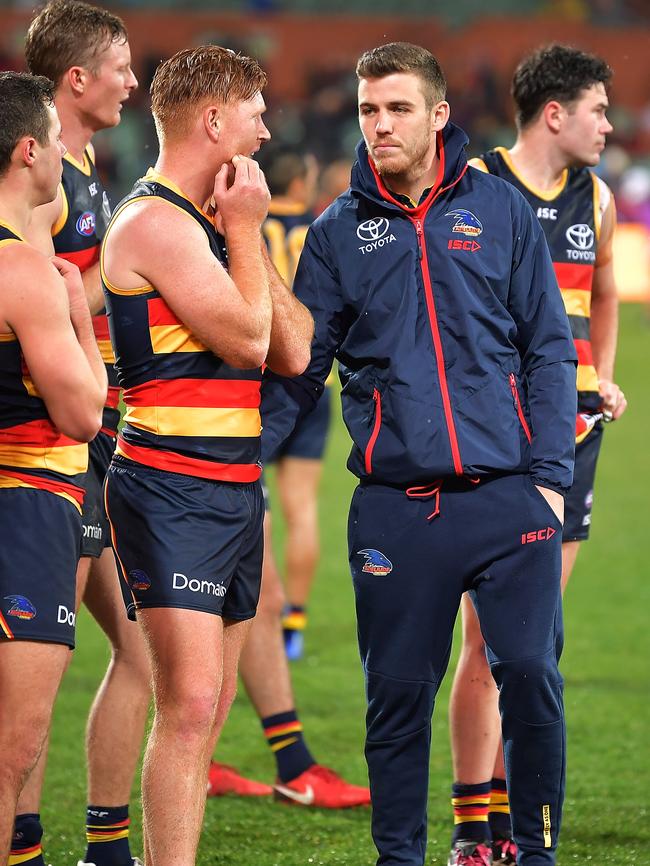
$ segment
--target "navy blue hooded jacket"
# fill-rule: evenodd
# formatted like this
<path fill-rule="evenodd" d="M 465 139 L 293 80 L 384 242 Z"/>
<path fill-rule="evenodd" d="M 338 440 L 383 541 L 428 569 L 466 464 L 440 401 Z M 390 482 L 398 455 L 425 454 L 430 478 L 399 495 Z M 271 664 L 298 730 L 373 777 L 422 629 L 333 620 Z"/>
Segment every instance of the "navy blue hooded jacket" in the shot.
<path fill-rule="evenodd" d="M 426 198 L 415 208 L 406 207 L 384 187 L 361 141 L 352 171 L 351 187 L 315 221 L 309 231 L 294 284 L 295 295 L 311 310 L 316 324 L 311 363 L 304 375 L 288 381 L 267 371 L 262 396 L 263 456 L 269 458 L 320 394 L 335 357 L 339 360 L 344 420 L 354 443 L 347 467 L 361 479 L 405 486 L 457 475 L 474 477 L 494 473 L 529 473 L 536 483 L 564 492 L 572 483 L 576 404 L 576 356 L 569 326 L 542 229 L 524 197 L 507 182 L 466 166 L 466 134 L 449 122 L 438 138 L 439 176 Z"/>

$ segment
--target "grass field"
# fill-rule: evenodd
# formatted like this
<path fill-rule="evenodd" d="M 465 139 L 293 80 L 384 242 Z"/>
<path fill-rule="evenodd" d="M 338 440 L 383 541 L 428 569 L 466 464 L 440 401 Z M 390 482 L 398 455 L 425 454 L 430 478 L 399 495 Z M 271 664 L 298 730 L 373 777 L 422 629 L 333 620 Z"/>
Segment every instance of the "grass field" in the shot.
<path fill-rule="evenodd" d="M 559 866 L 583 863 L 650 866 L 649 791 L 650 677 L 648 519 L 650 401 L 648 390 L 650 328 L 646 314 L 638 305 L 622 308 L 618 377 L 631 404 L 627 417 L 607 430 L 595 498 L 593 539 L 582 550 L 565 604 L 566 642 L 563 663 L 569 744 L 567 795 Z M 306 659 L 292 666 L 297 702 L 310 746 L 320 761 L 331 765 L 359 784 L 366 778 L 362 751 L 364 710 L 363 685 L 356 647 L 352 596 L 345 549 L 345 521 L 353 480 L 344 468 L 349 442 L 338 416 L 328 452 L 322 499 L 323 553 L 313 597 Z M 369 833 L 369 810 L 330 812 L 289 807 L 275 803 L 222 798 L 208 802 L 198 862 L 201 866 L 298 866 L 305 864 L 368 866 L 376 861 Z M 84 852 L 85 780 L 83 734 L 88 707 L 108 661 L 105 640 L 87 614 L 79 616 L 78 647 L 57 704 L 42 811 L 47 861 L 57 866 L 73 865 Z M 433 723 L 429 825 L 429 863 L 445 864 L 450 832 L 449 788 L 451 781 L 446 716 L 450 676 L 442 687 Z M 243 690 L 236 700 L 219 748 L 219 758 L 260 779 L 272 780 L 275 766 Z M 131 808 L 133 853 L 141 854 L 140 810 L 136 783 Z"/>

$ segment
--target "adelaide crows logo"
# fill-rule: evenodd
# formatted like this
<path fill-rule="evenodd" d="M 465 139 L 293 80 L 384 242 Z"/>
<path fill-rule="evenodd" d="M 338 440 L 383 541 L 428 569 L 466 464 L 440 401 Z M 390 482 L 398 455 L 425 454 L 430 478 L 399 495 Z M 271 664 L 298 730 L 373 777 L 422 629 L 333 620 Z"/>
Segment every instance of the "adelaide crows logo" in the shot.
<path fill-rule="evenodd" d="M 133 569 L 128 573 L 129 583 L 132 589 L 142 591 L 148 590 L 151 586 L 151 581 L 147 574 L 143 571 L 138 569 Z"/>
<path fill-rule="evenodd" d="M 444 215 L 453 217 L 455 221 L 451 232 L 458 232 L 472 237 L 477 236 L 482 233 L 483 227 L 479 219 L 474 214 L 467 210 L 458 208 Z"/>
<path fill-rule="evenodd" d="M 26 620 L 30 620 L 34 618 L 37 612 L 35 607 L 26 597 L 18 595 L 11 595 L 4 598 L 9 601 L 10 605 L 6 615 Z"/>
<path fill-rule="evenodd" d="M 364 549 L 357 552 L 359 554 L 364 556 L 366 560 L 362 568 L 362 572 L 370 573 L 375 575 L 384 576 L 390 573 L 393 569 L 393 565 L 387 557 L 377 550 L 373 549 Z"/>

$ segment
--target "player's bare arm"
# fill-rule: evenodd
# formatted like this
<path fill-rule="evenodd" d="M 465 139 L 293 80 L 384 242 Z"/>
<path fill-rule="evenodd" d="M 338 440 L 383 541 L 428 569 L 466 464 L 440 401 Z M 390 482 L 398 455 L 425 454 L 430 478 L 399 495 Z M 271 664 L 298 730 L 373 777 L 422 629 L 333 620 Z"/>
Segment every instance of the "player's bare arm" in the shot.
<path fill-rule="evenodd" d="M 228 244 L 230 274 L 226 271 L 211 252 L 207 237 L 196 221 L 165 201 L 154 199 L 135 203 L 129 206 L 118 216 L 105 241 L 103 255 L 105 273 L 111 283 L 123 289 L 151 285 L 158 291 L 178 317 L 203 344 L 230 365 L 239 368 L 253 368 L 262 364 L 267 354 L 271 323 L 271 301 L 260 249 L 260 226 L 266 210 L 265 198 L 259 190 L 257 202 L 246 210 L 243 199 L 239 219 L 230 213 L 228 194 L 220 195 L 227 182 L 225 170 L 216 198 L 219 211 L 218 216 Z"/>
<path fill-rule="evenodd" d="M 54 255 L 55 250 L 51 233 L 61 217 L 63 210 L 62 191 L 60 185 L 56 197 L 52 202 L 40 206 L 34 209 L 27 232 L 25 234 L 26 239 L 29 243 L 48 257 Z M 99 313 L 104 308 L 104 301 L 99 264 L 99 262 L 85 271 L 82 276 L 88 306 L 92 315 Z"/>
<path fill-rule="evenodd" d="M 93 335 L 89 312 L 81 307 L 85 301 L 78 271 L 75 285 L 69 290 L 53 264 L 39 252 L 23 244 L 20 249 L 12 249 L 12 268 L 4 272 L 2 284 L 4 322 L 18 339 L 32 378 L 56 427 L 63 433 L 78 441 L 90 441 L 101 428 L 103 404 L 106 396 L 106 375 Z M 69 269 L 75 266 L 65 263 Z"/>
<path fill-rule="evenodd" d="M 601 232 L 593 279 L 591 309 L 591 340 L 594 364 L 598 374 L 600 391 L 603 401 L 603 410 L 611 420 L 617 420 L 627 408 L 627 401 L 619 386 L 613 381 L 618 331 L 618 297 L 614 273 L 613 254 L 613 238 L 616 225 L 616 212 L 614 200 L 612 197 L 602 217 Z"/>
<path fill-rule="evenodd" d="M 101 312 L 104 308 L 105 302 L 101 280 L 101 274 L 99 261 L 92 266 L 84 271 L 81 275 L 88 307 L 92 316 Z"/>
<path fill-rule="evenodd" d="M 238 154 L 233 157 L 232 163 L 225 163 L 216 175 L 213 196 L 216 208 L 215 227 L 222 232 L 226 240 L 230 275 L 242 296 L 258 313 L 260 333 L 265 344 L 264 359 L 268 351 L 271 330 L 272 308 L 267 272 L 262 256 L 261 245 L 261 227 L 268 213 L 270 196 L 264 175 L 258 163 L 251 158 Z"/>
<path fill-rule="evenodd" d="M 98 348 L 90 314 L 83 277 L 76 265 L 60 257 L 54 256 L 49 259 L 63 280 L 68 296 L 70 319 L 79 343 L 86 357 L 97 382 L 103 394 L 107 387 L 107 378 L 106 367 Z"/>
<path fill-rule="evenodd" d="M 266 244 L 262 243 L 262 253 L 269 283 L 273 310 L 270 342 L 267 363 L 274 372 L 284 376 L 298 376 L 307 368 L 311 355 L 310 350 L 314 327 L 313 320 L 310 312 L 295 296 L 291 290 L 284 282 L 268 255 Z"/>

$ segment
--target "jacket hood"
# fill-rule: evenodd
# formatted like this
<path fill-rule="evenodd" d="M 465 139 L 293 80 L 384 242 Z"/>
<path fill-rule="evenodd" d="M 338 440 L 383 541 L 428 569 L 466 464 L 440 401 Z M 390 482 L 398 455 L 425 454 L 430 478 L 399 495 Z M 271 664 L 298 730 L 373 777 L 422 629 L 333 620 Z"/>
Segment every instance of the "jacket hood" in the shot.
<path fill-rule="evenodd" d="M 432 191 L 452 185 L 462 176 L 467 166 L 467 160 L 465 149 L 469 141 L 466 133 L 452 122 L 448 122 L 442 131 L 437 133 L 437 150 L 440 161 L 440 171 Z M 364 139 L 358 143 L 356 150 L 356 160 L 353 165 L 351 176 L 351 192 L 381 203 L 386 206 L 402 208 L 403 206 L 394 200 L 378 175 L 368 153 Z"/>

